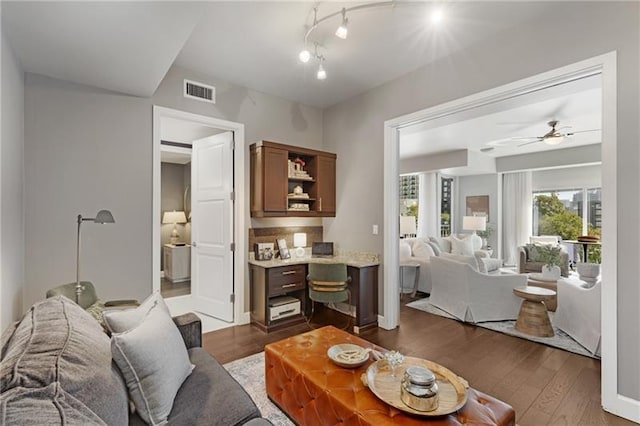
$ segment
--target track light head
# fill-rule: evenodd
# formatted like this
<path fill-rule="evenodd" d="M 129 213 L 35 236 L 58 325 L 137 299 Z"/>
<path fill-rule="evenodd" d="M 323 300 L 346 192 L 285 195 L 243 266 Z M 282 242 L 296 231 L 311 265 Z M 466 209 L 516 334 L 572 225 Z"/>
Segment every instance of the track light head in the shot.
<path fill-rule="evenodd" d="M 304 63 L 308 63 L 311 58 L 311 53 L 306 48 L 300 52 L 298 57 L 301 62 Z"/>
<path fill-rule="evenodd" d="M 321 62 L 318 68 L 317 75 L 317 79 L 320 80 L 324 80 L 328 77 L 327 76 L 325 69 L 323 67 L 322 62 Z"/>
<path fill-rule="evenodd" d="M 335 33 L 336 36 L 342 39 L 346 39 L 348 35 L 348 30 L 347 26 L 348 24 L 348 20 L 346 17 L 346 10 L 344 7 L 342 10 L 342 22 L 340 26 L 337 29 Z"/>

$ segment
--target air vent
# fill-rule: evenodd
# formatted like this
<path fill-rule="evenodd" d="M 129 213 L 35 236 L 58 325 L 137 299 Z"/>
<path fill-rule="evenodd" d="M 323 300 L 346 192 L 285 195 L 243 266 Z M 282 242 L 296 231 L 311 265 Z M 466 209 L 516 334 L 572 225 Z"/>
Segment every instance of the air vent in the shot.
<path fill-rule="evenodd" d="M 211 86 L 201 83 L 188 80 L 184 79 L 184 97 L 185 97 L 202 101 L 215 104 L 215 87 Z"/>

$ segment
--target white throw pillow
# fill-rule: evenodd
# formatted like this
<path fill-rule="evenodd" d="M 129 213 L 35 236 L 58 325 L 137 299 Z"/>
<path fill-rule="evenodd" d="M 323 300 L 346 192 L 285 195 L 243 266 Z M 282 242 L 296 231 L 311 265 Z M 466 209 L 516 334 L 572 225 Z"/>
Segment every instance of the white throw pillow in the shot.
<path fill-rule="evenodd" d="M 441 252 L 451 253 L 451 237 L 429 237 L 429 240 L 437 244 Z"/>
<path fill-rule="evenodd" d="M 409 243 L 401 240 L 399 244 L 399 259 L 402 260 L 410 259 L 412 251 L 411 247 Z"/>
<path fill-rule="evenodd" d="M 431 256 L 435 256 L 435 253 L 431 246 L 423 241 L 416 241 L 413 247 L 413 256 L 419 258 L 423 258 L 427 259 L 431 257 Z"/>
<path fill-rule="evenodd" d="M 133 309 L 129 309 L 105 312 L 103 313 L 104 321 L 111 333 L 121 333 L 136 327 L 140 324 L 151 310 L 157 306 L 168 314 L 170 313 L 168 308 L 159 291 L 156 291 L 143 301 L 141 305 Z"/>
<path fill-rule="evenodd" d="M 169 314 L 155 305 L 137 327 L 123 333 L 114 334 L 111 341 L 111 350 L 113 359 L 123 375 L 131 398 L 140 417 L 148 424 L 155 425 L 166 423 L 168 416 L 172 409 L 175 397 L 182 384 L 191 373 L 192 369 L 186 347 L 179 331 Z"/>
<path fill-rule="evenodd" d="M 470 236 L 463 239 L 460 239 L 455 236 L 451 236 L 451 254 L 457 255 L 470 256 L 474 256 L 474 248 L 472 239 Z"/>

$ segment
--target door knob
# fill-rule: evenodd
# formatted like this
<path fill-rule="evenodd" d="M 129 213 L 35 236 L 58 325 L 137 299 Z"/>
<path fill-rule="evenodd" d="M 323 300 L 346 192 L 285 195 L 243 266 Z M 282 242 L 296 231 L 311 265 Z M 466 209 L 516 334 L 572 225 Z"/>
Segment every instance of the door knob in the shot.
<path fill-rule="evenodd" d="M 196 242 L 192 242 L 191 245 L 193 247 L 197 247 L 197 243 Z"/>

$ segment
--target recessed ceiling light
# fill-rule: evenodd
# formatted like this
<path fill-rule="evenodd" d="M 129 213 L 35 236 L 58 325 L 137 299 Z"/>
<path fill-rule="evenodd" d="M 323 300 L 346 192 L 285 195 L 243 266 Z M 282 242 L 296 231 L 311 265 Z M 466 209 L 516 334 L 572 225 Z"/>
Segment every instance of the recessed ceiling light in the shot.
<path fill-rule="evenodd" d="M 434 9 L 431 13 L 430 19 L 433 24 L 439 24 L 444 18 L 444 13 L 442 9 L 440 8 L 436 8 L 438 9 Z"/>

